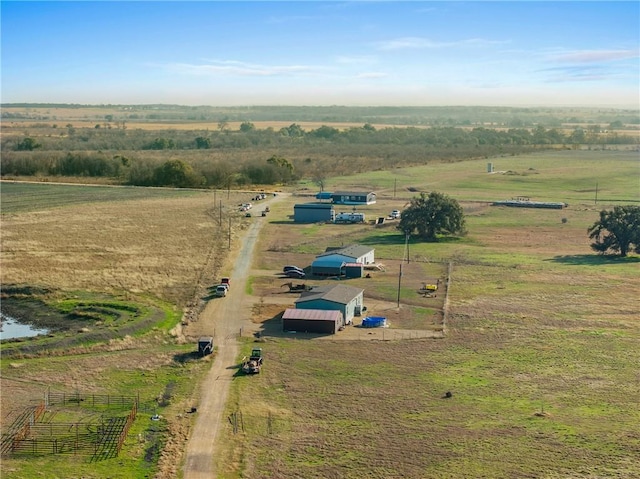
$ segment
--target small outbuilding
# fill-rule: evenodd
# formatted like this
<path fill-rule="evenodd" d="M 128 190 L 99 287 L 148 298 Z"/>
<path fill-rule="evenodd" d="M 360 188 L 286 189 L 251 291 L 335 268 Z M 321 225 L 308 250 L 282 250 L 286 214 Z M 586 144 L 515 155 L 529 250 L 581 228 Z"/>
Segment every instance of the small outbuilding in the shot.
<path fill-rule="evenodd" d="M 335 218 L 335 211 L 333 205 L 330 203 L 305 203 L 294 205 L 294 222 L 301 223 L 333 222 Z"/>
<path fill-rule="evenodd" d="M 312 275 L 317 276 L 341 276 L 343 272 L 343 267 L 345 263 L 344 259 L 340 258 L 326 257 L 321 257 L 312 262 L 311 267 L 311 271 Z"/>
<path fill-rule="evenodd" d="M 283 324 L 283 331 L 289 331 L 328 334 L 336 334 L 341 327 L 344 326 L 344 318 L 341 312 L 337 310 L 296 309 L 287 308 L 282 316 Z"/>
<path fill-rule="evenodd" d="M 298 300 L 294 301 L 296 309 L 308 309 L 328 311 L 341 311 L 345 324 L 351 324 L 354 316 L 361 314 L 363 303 L 363 289 L 341 284 L 317 287 L 310 291 L 302 293 Z"/>
<path fill-rule="evenodd" d="M 364 275 L 363 270 L 364 272 L 364 265 L 361 263 L 344 263 L 342 270 L 346 278 L 362 278 Z"/>

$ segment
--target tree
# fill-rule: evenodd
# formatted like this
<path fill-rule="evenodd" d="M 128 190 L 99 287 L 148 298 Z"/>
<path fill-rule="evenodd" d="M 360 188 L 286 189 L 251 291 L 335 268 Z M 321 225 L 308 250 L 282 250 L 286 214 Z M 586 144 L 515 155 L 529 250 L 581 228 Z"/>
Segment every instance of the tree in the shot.
<path fill-rule="evenodd" d="M 21 151 L 32 151 L 37 148 L 39 148 L 43 145 L 40 144 L 34 139 L 30 137 L 26 137 L 16 145 L 16 150 Z"/>
<path fill-rule="evenodd" d="M 313 182 L 320 188 L 320 192 L 323 192 L 326 184 L 326 174 L 324 171 L 320 170 L 316 170 L 316 171 L 313 175 Z"/>
<path fill-rule="evenodd" d="M 218 122 L 218 128 L 221 132 L 227 129 L 228 127 L 228 119 L 225 117 Z"/>
<path fill-rule="evenodd" d="M 401 221 L 397 228 L 407 234 L 417 233 L 418 237 L 426 241 L 437 241 L 437 235 L 441 234 L 456 235 L 461 235 L 465 233 L 465 221 L 462 208 L 457 201 L 441 193 L 431 192 L 428 196 L 424 193 L 412 199 L 410 206 L 403 211 Z"/>
<path fill-rule="evenodd" d="M 196 145 L 197 149 L 210 149 L 211 147 L 211 139 L 206 137 L 197 137 L 195 140 Z"/>
<path fill-rule="evenodd" d="M 251 131 L 255 130 L 255 126 L 253 123 L 244 121 L 246 122 L 241 123 L 240 127 L 240 131 L 245 133 Z"/>
<path fill-rule="evenodd" d="M 624 258 L 630 250 L 640 254 L 640 206 L 616 206 L 610 211 L 604 210 L 600 212 L 600 219 L 593 224 L 588 230 L 589 238 L 596 240 L 591 245 L 592 249 L 603 254 L 610 250 L 620 254 Z"/>
<path fill-rule="evenodd" d="M 188 187 L 199 187 L 203 185 L 205 181 L 204 177 L 194 172 L 193 168 L 188 164 L 181 160 L 169 160 L 155 170 L 155 185 L 161 186 Z"/>

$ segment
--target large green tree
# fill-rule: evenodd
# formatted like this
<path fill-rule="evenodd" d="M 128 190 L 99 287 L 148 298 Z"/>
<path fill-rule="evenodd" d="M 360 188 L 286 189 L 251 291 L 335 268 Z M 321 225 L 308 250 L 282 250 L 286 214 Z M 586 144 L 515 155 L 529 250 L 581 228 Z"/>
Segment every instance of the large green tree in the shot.
<path fill-rule="evenodd" d="M 195 172 L 190 165 L 181 160 L 169 160 L 155 170 L 155 185 L 160 186 L 172 186 L 180 188 L 189 187 L 200 187 L 205 183 L 205 178 L 201 175 Z"/>
<path fill-rule="evenodd" d="M 437 235 L 461 235 L 465 233 L 465 221 L 462 208 L 456 200 L 437 192 L 432 192 L 428 195 L 423 193 L 411 200 L 410 206 L 403 211 L 398 229 L 407 234 L 416 234 L 420 238 L 426 241 L 437 241 Z"/>
<path fill-rule="evenodd" d="M 604 210 L 600 212 L 600 219 L 593 224 L 588 230 L 589 238 L 595 240 L 591 245 L 592 249 L 603 254 L 609 251 L 613 251 L 623 257 L 627 256 L 628 252 L 633 251 L 640 254 L 640 206 L 617 206 L 610 210 Z"/>

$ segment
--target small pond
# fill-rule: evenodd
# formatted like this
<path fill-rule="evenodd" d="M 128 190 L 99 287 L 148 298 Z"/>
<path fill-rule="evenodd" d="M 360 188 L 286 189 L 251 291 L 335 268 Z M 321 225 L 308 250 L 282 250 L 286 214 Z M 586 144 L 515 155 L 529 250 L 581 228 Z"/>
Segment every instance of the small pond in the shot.
<path fill-rule="evenodd" d="M 36 328 L 28 324 L 21 323 L 13 317 L 0 313 L 0 319 L 1 323 L 0 330 L 0 340 L 4 340 L 8 339 L 30 337 L 36 336 L 41 334 L 45 335 L 49 333 L 49 330 Z"/>

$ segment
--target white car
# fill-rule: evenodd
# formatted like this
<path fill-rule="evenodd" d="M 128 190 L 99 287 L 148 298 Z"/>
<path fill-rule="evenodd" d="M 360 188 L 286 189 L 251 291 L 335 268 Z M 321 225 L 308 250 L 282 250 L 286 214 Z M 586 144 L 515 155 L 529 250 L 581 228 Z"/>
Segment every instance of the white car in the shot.
<path fill-rule="evenodd" d="M 390 215 L 391 218 L 394 219 L 399 219 L 401 215 L 399 210 L 393 210 Z"/>
<path fill-rule="evenodd" d="M 215 295 L 219 297 L 224 297 L 227 295 L 228 287 L 227 285 L 220 285 L 218 286 L 217 286 L 215 291 Z"/>

